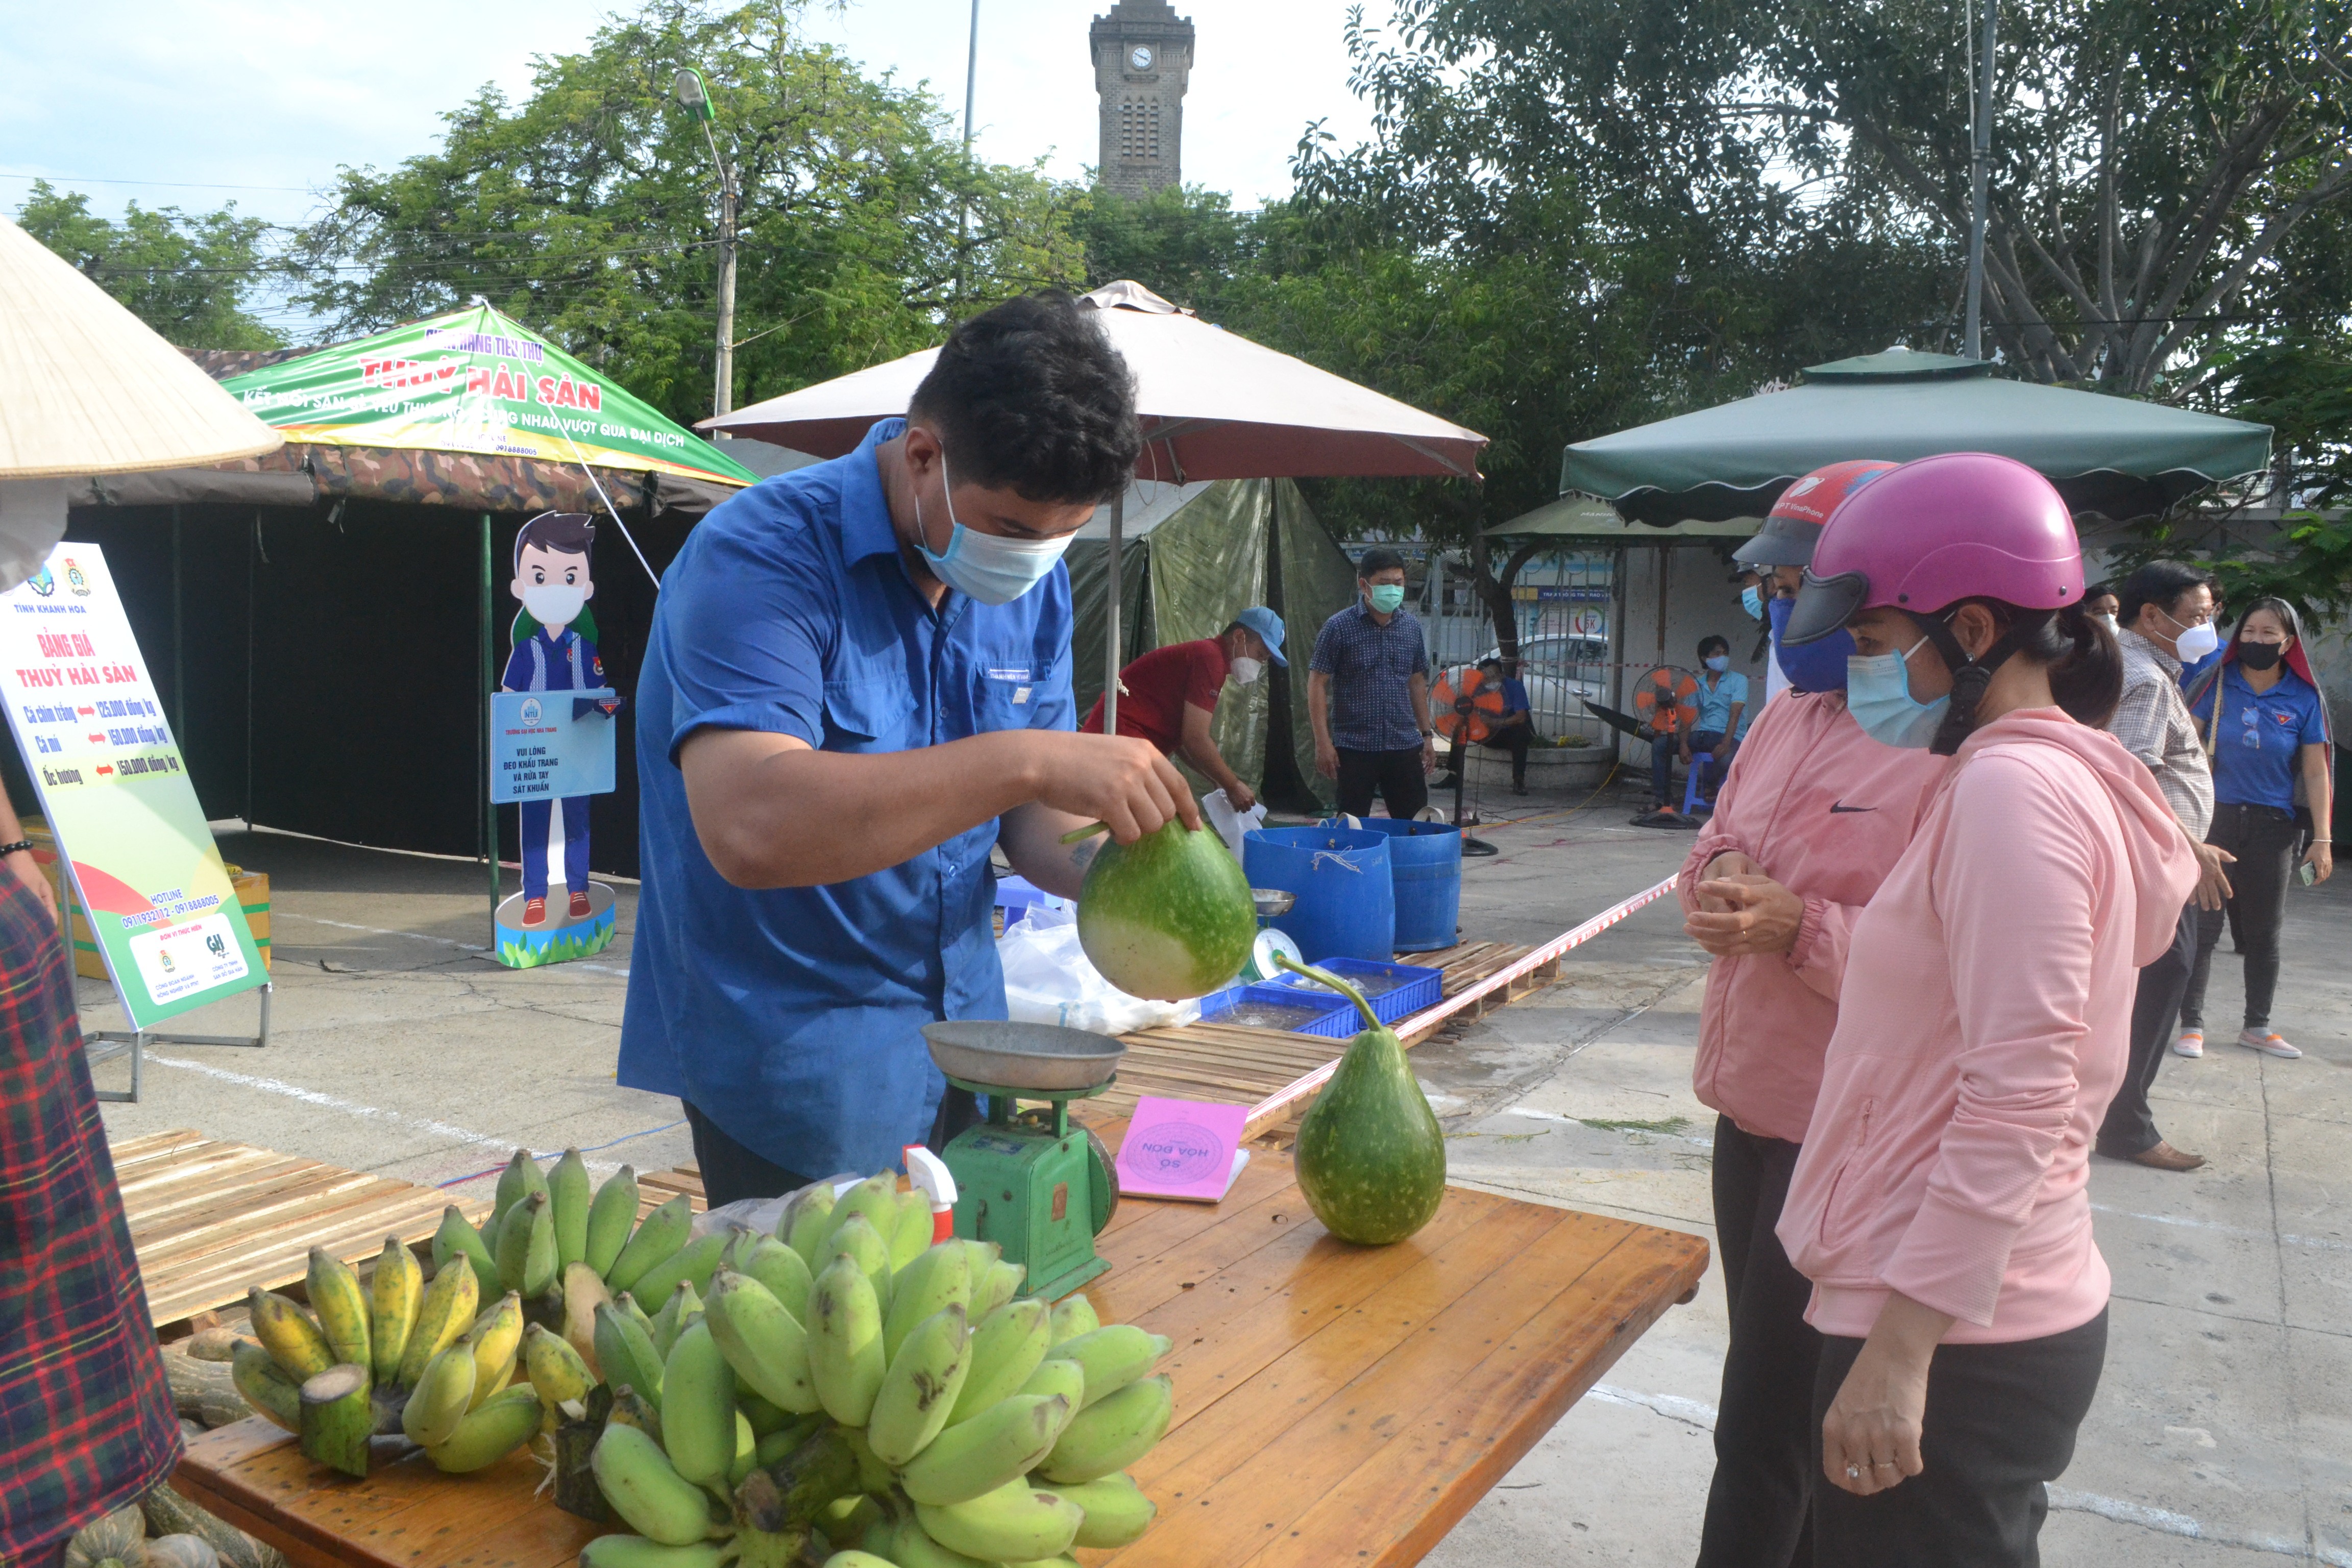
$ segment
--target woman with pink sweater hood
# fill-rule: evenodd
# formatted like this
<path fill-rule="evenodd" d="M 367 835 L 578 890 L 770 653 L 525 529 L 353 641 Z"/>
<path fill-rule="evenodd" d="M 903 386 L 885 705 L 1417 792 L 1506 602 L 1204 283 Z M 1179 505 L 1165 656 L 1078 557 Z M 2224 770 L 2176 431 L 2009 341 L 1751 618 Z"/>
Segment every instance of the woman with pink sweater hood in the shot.
<path fill-rule="evenodd" d="M 1814 1389 L 1824 1479 L 1815 1494 L 1815 1553 L 1821 1566 L 2036 1564 L 2048 1481 L 2064 1470 L 2104 1363 L 2109 1275 L 2094 1242 L 2085 1181 L 2091 1140 L 2126 1070 L 2136 970 L 2167 947 L 2198 870 L 2193 851 L 2145 767 L 2100 729 L 2121 692 L 2121 660 L 2111 632 L 2083 612 L 2080 547 L 2063 500 L 2039 474 L 2006 458 L 1958 453 L 1908 463 L 1855 494 L 1826 524 L 1783 639 L 1797 646 L 1846 627 L 1854 637 L 1847 710 L 1874 739 L 1954 757 L 1909 846 L 1854 926 L 1820 1089 L 1777 1233 L 1814 1290 L 1807 1318 L 1825 1336 Z"/>

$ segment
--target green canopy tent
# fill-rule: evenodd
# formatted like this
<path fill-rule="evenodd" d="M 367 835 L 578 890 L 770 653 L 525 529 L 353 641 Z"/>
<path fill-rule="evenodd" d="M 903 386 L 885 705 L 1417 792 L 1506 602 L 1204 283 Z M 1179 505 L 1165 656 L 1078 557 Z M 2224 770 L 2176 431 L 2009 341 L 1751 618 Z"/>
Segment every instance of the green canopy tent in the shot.
<path fill-rule="evenodd" d="M 1247 688 L 1229 687 L 1216 710 L 1212 734 L 1230 766 L 1278 806 L 1314 810 L 1329 786 L 1315 771 L 1313 737 L 1305 702 L 1305 665 L 1322 622 L 1354 602 L 1356 573 L 1350 561 L 1316 519 L 1293 480 L 1228 479 L 1184 484 L 1138 482 L 1124 496 L 1121 552 L 1122 611 L 1118 622 L 1121 665 L 1158 647 L 1219 635 L 1244 607 L 1265 604 L 1284 617 L 1289 669 L 1269 668 L 1266 679 Z M 1066 556 L 1074 598 L 1073 678 L 1081 717 L 1101 695 L 1107 661 L 1109 510 L 1107 506 L 1076 535 Z"/>
<path fill-rule="evenodd" d="M 628 690 L 654 602 L 653 581 L 703 512 L 757 479 L 754 472 L 519 323 L 479 303 L 350 343 L 258 353 L 190 351 L 190 356 L 287 439 L 279 452 L 217 467 L 83 482 L 74 493 L 69 535 L 104 544 L 143 643 L 151 649 L 208 814 L 374 846 L 498 858 L 485 794 L 486 702 L 505 662 L 499 636 L 511 623 L 506 554 L 523 519 L 550 509 L 598 514 L 593 606 L 606 667 Z M 630 876 L 637 870 L 632 725 L 622 725 L 618 792 L 591 805 L 595 870 Z"/>
<path fill-rule="evenodd" d="M 1626 519 L 1650 524 L 1761 517 L 1794 479 L 1831 462 L 1865 457 L 1902 461 L 1948 451 L 1986 450 L 2022 460 L 2051 479 L 2075 511 L 2123 521 L 2160 513 L 2197 489 L 2263 471 L 2269 461 L 2269 427 L 2151 403 L 2002 379 L 1990 363 L 1900 348 L 1806 368 L 1802 384 L 1572 445 L 1564 453 L 1559 489 L 1607 500 Z"/>

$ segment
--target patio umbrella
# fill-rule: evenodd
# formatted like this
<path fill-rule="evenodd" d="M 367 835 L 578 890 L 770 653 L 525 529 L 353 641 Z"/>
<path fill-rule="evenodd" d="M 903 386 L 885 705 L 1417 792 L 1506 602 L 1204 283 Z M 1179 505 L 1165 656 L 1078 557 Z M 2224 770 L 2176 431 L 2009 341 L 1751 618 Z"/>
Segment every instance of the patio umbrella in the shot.
<path fill-rule="evenodd" d="M 68 519 L 68 480 L 94 474 L 141 471 L 235 459 L 269 451 L 282 444 L 277 433 L 241 408 L 196 366 L 80 272 L 14 224 L 0 218 L 0 584 L 12 586 L 30 576 L 60 538 Z"/>
<path fill-rule="evenodd" d="M 1080 304 L 1101 312 L 1101 323 L 1133 371 L 1146 446 L 1136 465 L 1137 478 L 1181 484 L 1208 479 L 1327 477 L 1476 477 L 1476 457 L 1486 437 L 1213 325 L 1132 281 L 1118 281 L 1081 297 Z M 937 350 L 927 350 L 698 423 L 698 429 L 731 431 L 830 458 L 853 450 L 875 421 L 905 413 L 913 392 L 930 367 Z M 1116 730 L 1119 595 L 1109 595 L 1104 728 Z M 1118 584 L 1124 496 L 1111 504 L 1108 569 L 1112 584 Z"/>
<path fill-rule="evenodd" d="M 1953 450 L 1990 451 L 2023 461 L 2052 480 L 2073 510 L 2124 521 L 2158 513 L 2196 489 L 2263 470 L 2269 463 L 2269 427 L 2134 399 L 2000 379 L 1989 363 L 1898 348 L 1808 368 L 1798 385 L 1571 445 L 1564 454 L 1559 490 L 1602 497 L 1630 520 L 1656 524 L 1763 516 L 1789 483 L 1815 468 L 1861 454 L 1901 461 Z"/>

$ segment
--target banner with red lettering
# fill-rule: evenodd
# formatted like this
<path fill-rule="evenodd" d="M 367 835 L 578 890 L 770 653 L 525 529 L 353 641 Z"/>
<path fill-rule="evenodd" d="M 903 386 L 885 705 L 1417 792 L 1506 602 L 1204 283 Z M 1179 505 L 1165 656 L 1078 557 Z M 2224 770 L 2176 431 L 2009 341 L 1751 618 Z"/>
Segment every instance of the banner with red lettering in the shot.
<path fill-rule="evenodd" d="M 268 366 L 222 384 L 249 410 L 293 442 L 443 450 L 670 473 L 748 486 L 758 477 L 635 396 L 487 305 L 478 305 Z"/>
<path fill-rule="evenodd" d="M 0 696 L 55 841 L 120 996 L 136 1029 L 265 984 L 268 977 L 100 551 L 94 543 L 65 542 L 30 580 L 0 597 Z"/>

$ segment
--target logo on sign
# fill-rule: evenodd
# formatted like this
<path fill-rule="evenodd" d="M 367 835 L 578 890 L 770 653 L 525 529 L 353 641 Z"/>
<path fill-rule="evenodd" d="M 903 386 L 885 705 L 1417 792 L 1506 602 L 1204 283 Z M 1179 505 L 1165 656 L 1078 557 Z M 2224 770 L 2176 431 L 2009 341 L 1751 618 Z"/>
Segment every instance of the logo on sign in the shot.
<path fill-rule="evenodd" d="M 541 701 L 537 698 L 527 699 L 520 708 L 520 718 L 525 724 L 535 725 L 541 721 L 543 710 Z"/>
<path fill-rule="evenodd" d="M 1147 1136 L 1138 1142 L 1137 1153 L 1148 1173 L 1173 1184 L 1201 1180 L 1210 1174 L 1225 1151 L 1222 1141 L 1206 1130 L 1192 1123 L 1173 1121 L 1153 1126 Z"/>
<path fill-rule="evenodd" d="M 55 590 L 55 579 L 47 565 L 43 564 L 29 581 L 29 584 L 37 595 L 43 597 L 52 596 Z"/>
<path fill-rule="evenodd" d="M 220 934 L 216 932 L 207 933 L 205 941 L 207 950 L 216 957 L 225 956 L 226 945 Z"/>
<path fill-rule="evenodd" d="M 71 592 L 78 596 L 88 596 L 91 592 L 86 576 L 72 558 L 66 558 L 67 578 Z"/>

